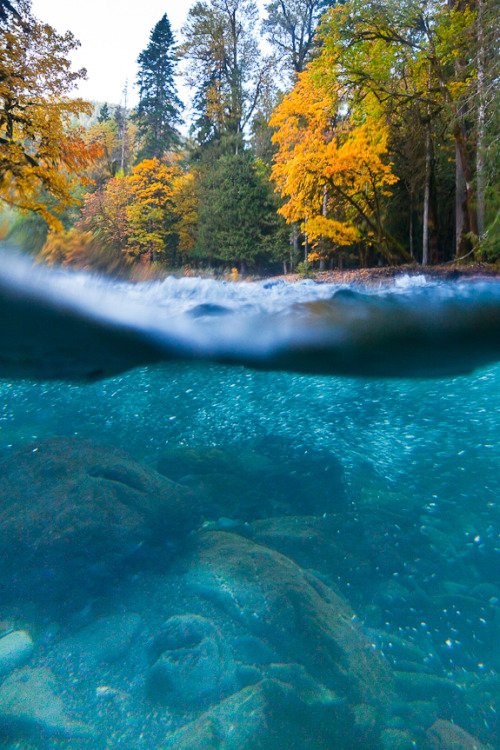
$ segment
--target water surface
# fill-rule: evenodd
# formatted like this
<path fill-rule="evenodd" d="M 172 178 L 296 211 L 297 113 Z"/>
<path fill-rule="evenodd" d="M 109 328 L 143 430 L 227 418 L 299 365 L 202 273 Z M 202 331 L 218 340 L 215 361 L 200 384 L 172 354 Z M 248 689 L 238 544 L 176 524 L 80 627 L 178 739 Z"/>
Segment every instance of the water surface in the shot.
<path fill-rule="evenodd" d="M 142 287 L 111 286 L 82 277 L 47 277 L 15 270 L 2 281 L 3 331 L 17 313 L 22 323 L 3 348 L 0 423 L 0 595 L 0 735 L 5 748 L 91 748 L 371 749 L 495 748 L 500 588 L 498 578 L 498 419 L 500 403 L 498 352 L 499 287 L 495 282 L 454 285 L 406 279 L 387 289 L 342 289 L 314 284 L 237 286 L 187 280 Z"/>

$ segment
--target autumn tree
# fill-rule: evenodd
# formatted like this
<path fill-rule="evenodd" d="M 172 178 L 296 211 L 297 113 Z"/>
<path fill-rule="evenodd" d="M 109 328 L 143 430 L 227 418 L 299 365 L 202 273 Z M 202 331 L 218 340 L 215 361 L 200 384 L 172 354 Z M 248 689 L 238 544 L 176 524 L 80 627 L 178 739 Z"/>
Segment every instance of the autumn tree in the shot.
<path fill-rule="evenodd" d="M 91 232 L 82 230 L 77 227 L 61 232 L 51 232 L 36 260 L 45 264 L 79 269 L 94 273 L 107 274 L 114 276 L 125 276 L 127 269 L 126 256 L 117 248 L 102 244 Z"/>
<path fill-rule="evenodd" d="M 394 260 L 402 251 L 397 242 L 388 233 L 384 224 L 386 199 L 397 177 L 393 174 L 387 148 L 388 131 L 376 111 L 350 112 L 350 103 L 343 95 L 337 62 L 328 51 L 324 51 L 299 77 L 293 89 L 275 109 L 270 123 L 276 130 L 274 139 L 278 147 L 272 174 L 278 189 L 286 201 L 280 211 L 289 223 L 301 222 L 303 230 L 311 242 L 327 239 L 336 247 L 350 246 L 362 242 L 366 245 L 372 245 L 387 258 Z"/>
<path fill-rule="evenodd" d="M 4 13 L 0 39 L 0 199 L 9 206 L 39 212 L 51 226 L 61 226 L 57 214 L 74 200 L 73 190 L 78 172 L 84 169 L 94 159 L 95 151 L 86 145 L 74 121 L 81 113 L 90 113 L 91 107 L 81 100 L 69 96 L 76 83 L 86 76 L 84 70 L 72 71 L 68 59 L 78 43 L 70 32 L 61 35 L 48 25 L 37 20 L 32 14 L 29 0 L 18 0 L 14 12 Z"/>
<path fill-rule="evenodd" d="M 86 195 L 83 204 L 81 218 L 76 227 L 85 232 L 90 232 L 95 239 L 99 242 L 103 249 L 113 256 L 118 252 L 126 257 L 129 238 L 129 226 L 127 214 L 127 209 L 130 204 L 132 192 L 128 181 L 122 173 L 107 182 L 105 186 L 94 192 Z"/>
<path fill-rule="evenodd" d="M 98 121 L 87 130 L 85 134 L 85 141 L 99 149 L 99 156 L 92 165 L 89 174 L 93 188 L 99 189 L 110 179 L 116 176 L 121 167 L 121 161 L 122 147 L 120 133 L 116 121 L 109 116 L 107 119 L 98 118 Z"/>
<path fill-rule="evenodd" d="M 175 54 L 174 39 L 168 18 L 165 13 L 152 30 L 148 45 L 138 57 L 139 70 L 137 80 L 139 91 L 139 101 L 135 115 L 139 135 L 142 141 L 138 159 L 161 158 L 165 153 L 179 144 L 178 126 L 182 104 L 177 94 L 174 77 L 175 69 Z"/>
<path fill-rule="evenodd" d="M 180 176 L 181 170 L 176 162 L 169 164 L 156 159 L 148 159 L 137 164 L 126 179 L 130 190 L 130 202 L 127 208 L 127 218 L 129 227 L 128 252 L 134 259 L 145 257 L 149 262 L 164 261 L 175 262 L 177 239 L 175 231 L 176 218 L 173 201 L 174 189 L 174 180 Z"/>
<path fill-rule="evenodd" d="M 353 97 L 361 99 L 369 92 L 374 96 L 392 127 L 398 127 L 398 119 L 411 110 L 420 128 L 425 130 L 424 148 L 426 157 L 424 164 L 423 231 L 423 260 L 427 257 L 429 247 L 425 238 L 430 231 L 432 180 L 438 142 L 439 149 L 446 148 L 449 140 L 454 144 L 456 168 L 456 232 L 455 245 L 458 253 L 464 252 L 478 234 L 475 169 L 476 131 L 474 112 L 477 101 L 474 88 L 477 41 L 475 4 L 453 1 L 447 4 L 438 2 L 421 3 L 416 0 L 390 1 L 383 4 L 369 0 L 353 0 L 331 11 L 324 26 L 322 42 L 339 56 L 343 81 Z M 439 131 L 438 123 L 443 125 L 437 143 L 432 134 Z"/>
<path fill-rule="evenodd" d="M 198 231 L 198 203 L 197 184 L 199 177 L 197 170 L 193 168 L 187 172 L 183 172 L 172 179 L 172 193 L 173 213 L 175 218 L 174 229 L 178 243 L 178 252 L 181 259 L 188 262 L 192 259 L 196 246 Z"/>

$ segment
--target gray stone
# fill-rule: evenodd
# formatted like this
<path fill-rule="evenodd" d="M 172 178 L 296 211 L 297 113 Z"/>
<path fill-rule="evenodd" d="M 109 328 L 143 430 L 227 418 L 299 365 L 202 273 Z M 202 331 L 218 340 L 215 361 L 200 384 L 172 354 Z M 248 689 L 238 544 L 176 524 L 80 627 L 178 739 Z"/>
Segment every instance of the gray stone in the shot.
<path fill-rule="evenodd" d="M 149 671 L 148 678 L 148 692 L 151 699 L 184 709 L 202 707 L 221 700 L 227 692 L 235 689 L 235 667 L 218 629 L 206 618 L 196 615 L 181 615 L 169 618 L 161 632 L 157 636 L 153 645 L 153 653 L 156 658 Z"/>
<path fill-rule="evenodd" d="M 246 688 L 228 698 L 194 721 L 182 727 L 167 737 L 163 750 L 255 750 L 266 747 L 270 750 L 283 750 L 283 745 L 272 744 L 267 737 L 267 701 L 263 688 L 259 685 Z M 267 744 L 263 744 L 267 739 Z"/>
<path fill-rule="evenodd" d="M 12 737 L 38 735 L 62 738 L 82 738 L 94 736 L 93 728 L 72 719 L 67 715 L 62 699 L 58 695 L 59 690 L 55 677 L 48 668 L 32 668 L 24 667 L 11 674 L 0 686 L 0 728 L 4 735 Z"/>
<path fill-rule="evenodd" d="M 433 698 L 448 700 L 455 697 L 463 691 L 462 686 L 449 679 L 435 675 L 410 672 L 394 671 L 396 686 L 402 696 L 411 700 L 423 700 Z"/>
<path fill-rule="evenodd" d="M 62 642 L 58 648 L 65 656 L 79 660 L 80 668 L 89 669 L 100 663 L 112 663 L 126 656 L 134 639 L 138 632 L 142 621 L 140 615 L 133 613 L 124 613 L 101 618 L 93 622 Z"/>
<path fill-rule="evenodd" d="M 0 677 L 23 665 L 29 660 L 33 652 L 34 646 L 33 640 L 27 631 L 19 630 L 7 634 L 0 638 Z"/>

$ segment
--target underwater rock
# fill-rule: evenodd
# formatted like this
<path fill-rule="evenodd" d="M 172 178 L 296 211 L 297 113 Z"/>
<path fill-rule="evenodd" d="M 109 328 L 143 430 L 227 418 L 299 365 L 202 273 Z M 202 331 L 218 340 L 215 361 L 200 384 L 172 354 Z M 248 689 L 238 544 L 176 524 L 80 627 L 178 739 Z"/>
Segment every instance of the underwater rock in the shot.
<path fill-rule="evenodd" d="M 441 713 L 437 702 L 421 700 L 422 701 L 416 701 L 400 702 L 394 706 L 394 711 L 401 717 L 405 717 L 405 726 L 409 725 L 415 729 L 424 730 L 431 726 L 438 718 Z"/>
<path fill-rule="evenodd" d="M 72 636 L 62 641 L 57 648 L 57 652 L 59 652 L 67 658 L 78 660 L 79 670 L 89 670 L 101 663 L 111 663 L 126 657 L 131 644 L 141 625 L 142 619 L 138 614 L 126 613 L 100 618 L 80 630 Z"/>
<path fill-rule="evenodd" d="M 85 724 L 75 721 L 67 715 L 62 699 L 58 695 L 59 690 L 54 675 L 47 667 L 33 668 L 24 667 L 11 674 L 0 686 L 0 733 L 6 736 L 20 737 L 38 735 L 61 738 L 85 738 L 94 736 L 94 730 Z"/>
<path fill-rule="evenodd" d="M 351 581 L 354 575 L 361 575 L 363 571 L 368 572 L 369 562 L 360 558 L 352 549 L 352 545 L 343 544 L 343 538 L 339 530 L 339 519 L 337 515 L 325 516 L 295 516 L 289 515 L 255 521 L 242 527 L 240 533 L 251 538 L 256 542 L 269 547 L 288 557 L 301 566 L 315 569 L 329 576 L 347 576 Z"/>
<path fill-rule="evenodd" d="M 199 535 L 197 543 L 188 563 L 190 569 L 185 575 L 185 584 L 192 590 L 218 608 L 243 630 L 265 642 L 279 654 L 281 662 L 297 662 L 297 654 L 308 673 L 350 704 L 355 705 L 365 703 L 374 706 L 382 714 L 391 693 L 391 678 L 389 669 L 382 657 L 362 632 L 349 605 L 315 577 L 307 573 L 285 556 L 234 534 L 223 532 L 204 532 Z"/>
<path fill-rule="evenodd" d="M 123 451 L 72 438 L 57 438 L 22 448 L 0 464 L 0 572 L 2 594 L 20 593 L 35 598 L 55 595 L 68 596 L 68 591 L 88 590 L 92 583 L 122 571 L 127 565 L 136 566 L 167 557 L 198 521 L 195 503 L 189 490 L 173 483 L 155 472 L 140 465 Z"/>
<path fill-rule="evenodd" d="M 203 509 L 205 518 L 214 519 L 220 516 L 248 520 L 298 512 L 306 514 L 331 512 L 345 506 L 346 495 L 343 480 L 343 469 L 337 458 L 328 451 L 298 449 L 292 443 L 282 439 L 269 438 L 268 442 L 257 445 L 257 450 L 242 446 L 220 448 L 204 447 L 171 449 L 163 454 L 157 465 L 158 471 L 171 479 L 187 484 L 204 497 Z"/>
<path fill-rule="evenodd" d="M 436 675 L 412 672 L 394 671 L 396 686 L 402 695 L 411 700 L 435 698 L 447 701 L 454 699 L 463 692 L 463 687 L 452 680 Z"/>
<path fill-rule="evenodd" d="M 274 473 L 274 468 L 270 459 L 249 449 L 198 447 L 192 448 L 172 449 L 162 455 L 157 466 L 159 472 L 165 476 L 192 488 L 202 504 L 203 514 L 206 519 L 216 519 L 223 515 L 233 519 L 260 517 L 267 512 L 270 500 L 267 488 Z"/>
<path fill-rule="evenodd" d="M 385 729 L 381 734 L 381 744 L 382 750 L 414 750 L 417 745 L 414 739 L 406 731 L 399 729 Z"/>
<path fill-rule="evenodd" d="M 259 750 L 260 748 L 268 750 L 282 750 L 284 746 L 280 742 L 280 737 L 270 737 L 269 724 L 267 717 L 267 703 L 265 693 L 260 685 L 246 688 L 228 698 L 190 723 L 173 732 L 167 737 L 162 750 Z"/>
<path fill-rule="evenodd" d="M 0 677 L 10 672 L 26 663 L 32 655 L 34 647 L 33 641 L 28 632 L 21 630 L 8 633 L 0 638 Z"/>
<path fill-rule="evenodd" d="M 224 644 L 221 634 L 214 624 L 204 617 L 192 614 L 174 616 L 169 618 L 153 643 L 152 650 L 154 661 L 149 670 L 147 681 L 148 695 L 153 700 L 175 706 L 184 710 L 205 706 L 221 700 L 235 685 L 235 667 Z"/>
<path fill-rule="evenodd" d="M 366 747 L 365 740 L 358 736 L 353 722 L 354 716 L 334 692 L 324 687 L 309 675 L 301 664 L 273 664 L 266 672 L 264 679 L 233 694 L 190 723 L 172 733 L 167 739 L 163 750 L 260 750 L 312 750 L 334 747 L 339 749 L 360 750 Z"/>
<path fill-rule="evenodd" d="M 176 448 L 168 450 L 160 457 L 157 468 L 160 473 L 178 482 L 184 475 L 200 475 L 251 474 L 261 475 L 268 473 L 273 473 L 274 469 L 271 460 L 260 454 L 248 449 L 225 449 L 209 447 L 199 447 L 195 448 Z"/>
<path fill-rule="evenodd" d="M 486 750 L 485 746 L 461 727 L 446 720 L 439 719 L 428 729 L 426 734 L 429 746 L 433 750 Z"/>

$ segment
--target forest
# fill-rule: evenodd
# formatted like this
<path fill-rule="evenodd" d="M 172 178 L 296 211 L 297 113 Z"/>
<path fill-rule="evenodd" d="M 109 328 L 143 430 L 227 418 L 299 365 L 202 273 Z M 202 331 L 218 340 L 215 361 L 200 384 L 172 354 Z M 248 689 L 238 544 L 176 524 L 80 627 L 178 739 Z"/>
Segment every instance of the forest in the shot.
<path fill-rule="evenodd" d="M 199 0 L 192 5 L 181 33 L 174 37 L 167 13 L 156 22 L 137 61 L 138 106 L 128 107 L 126 89 L 119 103 L 82 101 L 73 92 L 86 70 L 73 70 L 69 58 L 79 43 L 70 31 L 62 33 L 33 15 L 30 0 L 0 0 L 0 241 L 23 249 L 41 262 L 143 280 L 164 273 L 266 274 L 327 268 L 478 261 L 496 262 L 500 259 L 498 100 L 498 17 L 495 0 L 345 0 L 273 0 L 261 12 L 255 0 Z M 181 102 L 180 88 L 189 91 L 190 102 Z"/>

